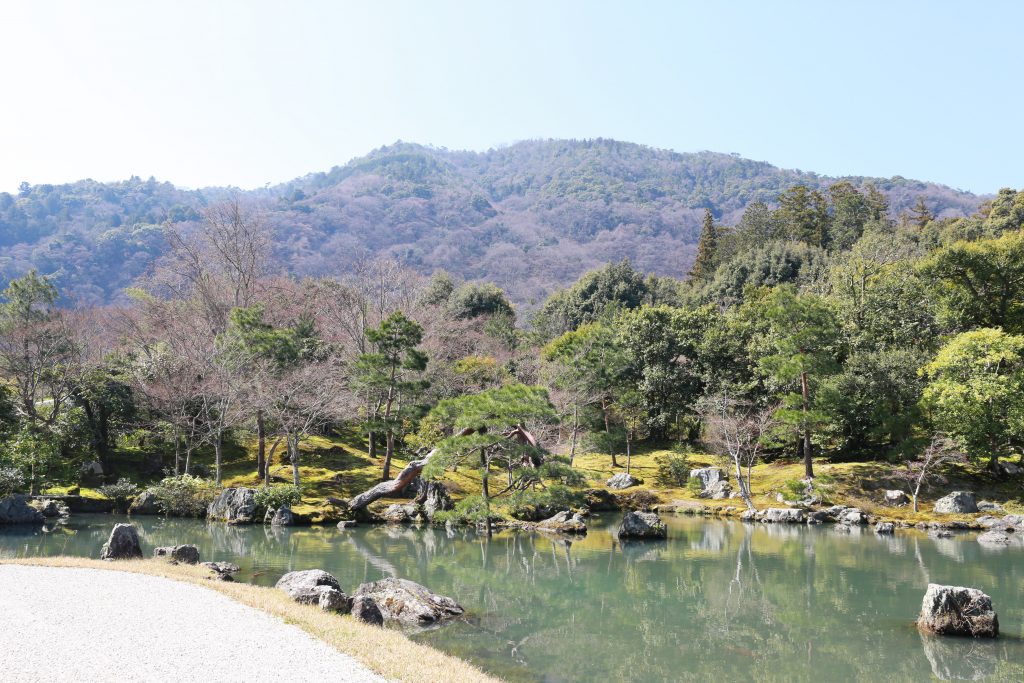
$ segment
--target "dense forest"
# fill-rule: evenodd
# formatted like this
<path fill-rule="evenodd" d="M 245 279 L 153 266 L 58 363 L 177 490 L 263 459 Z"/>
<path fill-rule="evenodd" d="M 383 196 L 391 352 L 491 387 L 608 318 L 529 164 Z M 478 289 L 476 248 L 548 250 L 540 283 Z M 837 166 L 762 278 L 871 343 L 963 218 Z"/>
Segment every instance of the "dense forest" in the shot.
<path fill-rule="evenodd" d="M 340 275 L 364 260 L 380 257 L 397 259 L 423 275 L 442 268 L 462 279 L 495 282 L 524 313 L 533 311 L 555 290 L 568 285 L 585 271 L 626 258 L 640 271 L 681 278 L 690 268 L 705 208 L 722 224 L 736 225 L 747 207 L 759 201 L 773 206 L 779 193 L 798 184 L 823 191 L 837 181 L 810 173 L 784 170 L 731 155 L 710 153 L 678 154 L 613 140 L 525 142 L 483 153 L 455 152 L 404 143 L 387 146 L 325 173 L 314 174 L 274 187 L 244 192 L 229 188 L 183 190 L 151 178 L 105 183 L 88 180 L 62 185 L 24 183 L 16 194 L 0 193 L 0 280 L 8 281 L 33 269 L 53 277 L 64 301 L 90 305 L 127 302 L 124 290 L 138 277 L 149 274 L 158 257 L 167 253 L 165 230 L 201 231 L 204 208 L 233 197 L 260 205 L 272 234 L 274 255 L 292 276 Z M 983 199 L 938 185 L 899 178 L 878 179 L 846 178 L 857 189 L 873 187 L 885 197 L 892 217 L 910 210 L 920 197 L 939 219 L 973 214 Z"/>
<path fill-rule="evenodd" d="M 525 321 L 499 285 L 474 283 L 440 270 L 428 277 L 398 259 L 364 259 L 338 276 L 295 277 L 280 259 L 277 229 L 261 202 L 213 201 L 194 216 L 198 230 L 171 223 L 153 237 L 156 266 L 134 282 L 123 305 L 62 307 L 57 280 L 32 271 L 8 284 L 0 310 L 0 474 L 5 490 L 36 489 L 76 479 L 82 465 L 95 460 L 111 473 L 127 451 L 172 479 L 197 472 L 219 485 L 224 449 L 251 443 L 252 471 L 269 484 L 271 468 L 288 467 L 293 485 L 302 486 L 302 443 L 312 436 L 346 431 L 361 434 L 383 481 L 393 478 L 392 459 L 417 460 L 428 479 L 455 468 L 481 468 L 484 506 L 496 494 L 539 490 L 550 496 L 562 485 L 580 484 L 572 460 L 585 449 L 626 467 L 637 442 L 702 444 L 747 466 L 759 458 L 799 458 L 809 479 L 817 462 L 856 459 L 893 463 L 894 470 L 922 473 L 937 454 L 969 460 L 997 477 L 1014 470 L 1024 439 L 1024 194 L 1004 189 L 968 217 L 940 217 L 924 197 L 899 213 L 879 188 L 840 181 L 823 186 L 799 184 L 748 205 L 731 225 L 704 209 L 694 261 L 685 280 L 647 274 L 626 259 L 600 266 L 551 296 Z M 315 199 L 315 186 L 341 187 L 327 175 L 305 181 Z M 192 460 L 198 452 L 212 454 L 210 471 L 198 471 Z"/>

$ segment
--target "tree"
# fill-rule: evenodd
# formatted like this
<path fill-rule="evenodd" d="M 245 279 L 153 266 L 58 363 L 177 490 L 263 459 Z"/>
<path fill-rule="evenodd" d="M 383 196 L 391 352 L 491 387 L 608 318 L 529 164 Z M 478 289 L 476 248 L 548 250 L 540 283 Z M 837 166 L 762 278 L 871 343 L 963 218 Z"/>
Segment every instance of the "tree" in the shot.
<path fill-rule="evenodd" d="M 776 406 L 758 407 L 749 401 L 738 400 L 727 393 L 721 393 L 702 399 L 701 410 L 707 430 L 707 440 L 714 449 L 728 455 L 733 464 L 740 494 L 749 510 L 756 510 L 752 499 L 751 480 L 751 471 L 762 451 L 765 440 L 775 427 Z"/>
<path fill-rule="evenodd" d="M 713 215 L 710 209 L 705 209 L 703 224 L 697 246 L 697 252 L 694 263 L 689 273 L 690 280 L 697 282 L 708 280 L 713 276 L 717 259 L 716 251 L 718 238 Z"/>
<path fill-rule="evenodd" d="M 569 288 L 553 294 L 546 302 L 534 320 L 534 325 L 545 339 L 550 339 L 587 323 L 597 322 L 610 312 L 635 309 L 645 303 L 652 303 L 650 283 L 626 259 L 585 274 Z"/>
<path fill-rule="evenodd" d="M 768 352 L 759 362 L 760 369 L 785 388 L 797 383 L 798 389 L 785 394 L 783 405 L 775 414 L 780 421 L 793 427 L 799 436 L 798 445 L 803 457 L 806 477 L 813 478 L 812 445 L 812 431 L 821 423 L 823 416 L 814 403 L 816 385 L 819 381 L 833 372 L 836 366 L 836 346 L 839 335 L 838 323 L 829 304 L 819 296 L 811 294 L 800 294 L 790 286 L 781 286 L 772 290 L 758 305 L 770 328 Z"/>
<path fill-rule="evenodd" d="M 925 278 L 931 281 L 934 293 L 938 300 L 940 320 L 956 331 L 963 331 L 975 327 L 999 327 L 1010 333 L 1024 332 L 1024 232 L 1013 232 L 994 239 L 985 239 L 972 242 L 962 241 L 940 249 L 922 262 L 918 268 Z"/>
<path fill-rule="evenodd" d="M 925 201 L 923 196 L 919 196 L 915 204 L 910 210 L 911 222 L 920 229 L 924 229 L 935 217 L 929 209 Z"/>
<path fill-rule="evenodd" d="M 491 283 L 477 284 L 468 283 L 454 290 L 450 295 L 448 305 L 453 315 L 458 319 L 467 319 L 485 316 L 499 316 L 514 319 L 515 313 L 503 290 Z"/>
<path fill-rule="evenodd" d="M 939 470 L 948 465 L 955 463 L 963 463 L 966 459 L 949 438 L 941 434 L 935 434 L 916 460 L 908 461 L 905 469 L 900 469 L 895 472 L 896 476 L 907 482 L 910 491 L 914 513 L 919 512 L 919 496 L 921 489 L 937 478 Z"/>
<path fill-rule="evenodd" d="M 427 365 L 427 356 L 417 348 L 423 338 L 423 327 L 400 312 L 395 312 L 382 322 L 379 327 L 367 330 L 367 339 L 375 350 L 361 355 L 356 363 L 356 377 L 358 385 L 368 392 L 373 411 L 366 417 L 370 435 L 382 430 L 386 440 L 386 448 L 382 479 L 386 480 L 390 478 L 391 461 L 395 451 L 395 436 L 404 418 L 426 386 L 421 377 Z"/>
<path fill-rule="evenodd" d="M 779 206 L 775 213 L 789 239 L 800 241 L 819 247 L 827 246 L 830 223 L 827 198 L 821 191 L 809 188 L 805 185 L 797 185 L 781 193 L 778 198 Z"/>
<path fill-rule="evenodd" d="M 998 329 L 985 328 L 959 334 L 943 347 L 932 362 L 923 367 L 922 372 L 927 380 L 921 403 L 938 431 L 946 433 L 972 458 L 987 457 L 991 469 L 997 470 L 999 458 L 1024 445 L 1024 369 L 1024 336 L 1012 335 Z"/>

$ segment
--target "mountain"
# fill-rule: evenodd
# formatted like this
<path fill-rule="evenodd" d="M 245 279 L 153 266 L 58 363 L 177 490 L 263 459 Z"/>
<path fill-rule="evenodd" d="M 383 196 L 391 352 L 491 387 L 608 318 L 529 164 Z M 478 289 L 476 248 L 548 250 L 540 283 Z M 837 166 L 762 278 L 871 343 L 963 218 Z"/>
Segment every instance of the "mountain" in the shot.
<path fill-rule="evenodd" d="M 322 173 L 314 173 L 274 187 L 250 191 L 227 188 L 182 189 L 154 179 L 104 183 L 88 180 L 62 185 L 23 185 L 17 195 L 0 193 L 0 279 L 6 281 L 33 267 L 56 276 L 62 290 L 79 303 L 113 303 L 124 297 L 122 290 L 148 269 L 165 247 L 160 226 L 165 222 L 197 226 L 203 206 L 236 195 L 265 205 L 280 256 L 293 274 L 339 274 L 361 257 L 391 255 L 426 273 L 442 268 L 466 279 L 490 280 L 503 287 L 521 308 L 532 309 L 552 291 L 602 263 L 629 257 L 639 270 L 680 277 L 690 268 L 705 207 L 725 224 L 736 223 L 746 205 L 757 200 L 772 204 L 779 192 L 799 183 L 824 189 L 837 179 L 717 153 L 675 153 L 612 139 L 528 141 L 484 152 L 453 151 L 399 142 Z M 848 177 L 857 187 L 872 183 L 887 195 L 894 214 L 907 210 L 922 196 L 934 214 L 947 218 L 973 213 L 985 198 L 937 184 L 904 179 Z"/>

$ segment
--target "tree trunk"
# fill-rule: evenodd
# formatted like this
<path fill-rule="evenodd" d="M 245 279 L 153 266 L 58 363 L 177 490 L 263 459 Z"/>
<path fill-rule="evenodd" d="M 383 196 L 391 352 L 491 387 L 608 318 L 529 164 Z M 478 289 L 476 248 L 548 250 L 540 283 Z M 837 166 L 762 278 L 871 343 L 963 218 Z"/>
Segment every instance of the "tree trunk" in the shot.
<path fill-rule="evenodd" d="M 368 431 L 368 457 L 371 459 L 376 459 L 377 455 L 376 433 L 372 430 Z"/>
<path fill-rule="evenodd" d="M 174 470 L 175 476 L 181 475 L 181 459 L 180 455 L 181 449 L 181 440 L 180 431 L 175 427 L 174 438 L 175 447 L 174 454 Z"/>
<path fill-rule="evenodd" d="M 745 479 L 739 458 L 735 458 L 734 462 L 736 473 L 737 481 L 740 491 L 741 496 L 748 509 L 752 511 L 757 511 L 753 503 L 750 491 L 749 476 Z"/>
<path fill-rule="evenodd" d="M 265 419 L 263 409 L 256 410 L 256 419 L 258 443 L 257 454 L 257 470 L 258 478 L 262 480 L 265 478 L 267 466 L 266 461 L 266 436 Z"/>
<path fill-rule="evenodd" d="M 220 486 L 222 481 L 222 453 L 223 443 L 221 434 L 218 433 L 214 440 L 215 462 L 215 482 L 217 486 Z"/>
<path fill-rule="evenodd" d="M 482 472 L 482 496 L 484 504 L 486 533 L 489 540 L 492 536 L 492 529 L 490 515 L 490 501 L 488 481 L 489 477 L 489 461 L 486 454 L 486 448 L 481 447 L 480 453 Z"/>
<path fill-rule="evenodd" d="M 626 473 L 630 475 L 631 467 L 631 445 L 632 441 L 630 433 L 630 430 L 627 430 L 626 435 L 626 455 L 627 459 L 626 468 Z"/>
<path fill-rule="evenodd" d="M 803 455 L 805 470 L 805 477 L 811 479 L 814 477 L 813 469 L 811 436 L 810 429 L 808 425 L 809 419 L 809 405 L 810 399 L 808 378 L 807 371 L 801 373 L 802 408 L 804 417 L 803 432 Z"/>
<path fill-rule="evenodd" d="M 386 433 L 386 447 L 385 458 L 383 468 L 382 480 L 387 481 L 390 477 L 391 460 L 393 456 L 395 439 L 393 432 L 389 429 Z"/>
<path fill-rule="evenodd" d="M 569 459 L 570 468 L 573 465 L 577 443 L 577 436 L 579 428 L 578 409 L 578 404 L 574 404 L 573 422 L 571 440 Z"/>
<path fill-rule="evenodd" d="M 287 440 L 289 454 L 292 467 L 293 479 L 293 483 L 297 488 L 300 484 L 299 460 L 300 456 L 299 451 L 299 440 L 298 435 L 290 435 Z"/>

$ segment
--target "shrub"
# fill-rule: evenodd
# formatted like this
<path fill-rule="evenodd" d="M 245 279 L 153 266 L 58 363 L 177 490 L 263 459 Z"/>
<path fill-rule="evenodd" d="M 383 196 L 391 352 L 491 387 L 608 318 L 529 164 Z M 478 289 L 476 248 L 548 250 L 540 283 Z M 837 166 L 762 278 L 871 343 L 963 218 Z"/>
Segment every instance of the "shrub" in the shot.
<path fill-rule="evenodd" d="M 689 493 L 695 496 L 699 496 L 703 491 L 702 481 L 696 477 L 688 478 L 686 484 L 686 488 Z"/>
<path fill-rule="evenodd" d="M 660 499 L 654 492 L 644 489 L 618 494 L 617 498 L 621 508 L 627 510 L 650 510 L 655 505 L 660 502 Z"/>
<path fill-rule="evenodd" d="M 164 513 L 170 516 L 195 517 L 201 517 L 205 515 L 207 507 L 217 494 L 218 490 L 214 482 L 187 474 L 165 477 L 161 482 L 150 488 Z"/>
<path fill-rule="evenodd" d="M 542 478 L 549 481 L 555 481 L 562 485 L 576 487 L 583 486 L 586 482 L 586 478 L 584 474 L 570 465 L 568 458 L 559 456 L 551 456 L 539 467 L 539 473 Z"/>
<path fill-rule="evenodd" d="M 460 500 L 452 510 L 435 512 L 434 522 L 446 523 L 450 521 L 456 524 L 476 524 L 485 522 L 487 518 L 485 505 L 482 496 L 474 495 Z M 501 518 L 491 509 L 491 519 L 496 520 Z"/>
<path fill-rule="evenodd" d="M 0 499 L 17 492 L 23 490 L 25 486 L 25 479 L 22 473 L 18 468 L 10 467 L 0 467 Z"/>
<path fill-rule="evenodd" d="M 807 494 L 807 484 L 803 481 L 795 479 L 783 481 L 783 488 L 789 499 L 803 499 Z"/>
<path fill-rule="evenodd" d="M 264 512 L 269 509 L 277 509 L 285 505 L 291 506 L 300 502 L 302 498 L 302 492 L 300 488 L 291 484 L 286 485 L 272 486 L 262 486 L 256 490 L 255 498 L 255 502 L 258 509 Z"/>
<path fill-rule="evenodd" d="M 139 492 L 139 487 L 127 478 L 122 478 L 113 484 L 109 484 L 99 487 L 98 492 L 109 500 L 114 501 L 116 509 L 123 511 L 127 509 L 129 502 L 135 498 Z"/>
<path fill-rule="evenodd" d="M 586 504 L 586 497 L 583 491 L 575 491 L 563 485 L 554 484 L 544 489 L 533 489 L 517 492 L 508 499 L 507 510 L 509 515 L 516 519 L 527 521 L 538 521 L 549 518 L 556 513 L 564 510 L 581 507 Z"/>
<path fill-rule="evenodd" d="M 658 470 L 656 476 L 656 481 L 660 486 L 671 487 L 682 487 L 687 486 L 689 478 L 690 464 L 688 458 L 684 455 L 674 454 L 658 460 Z"/>

